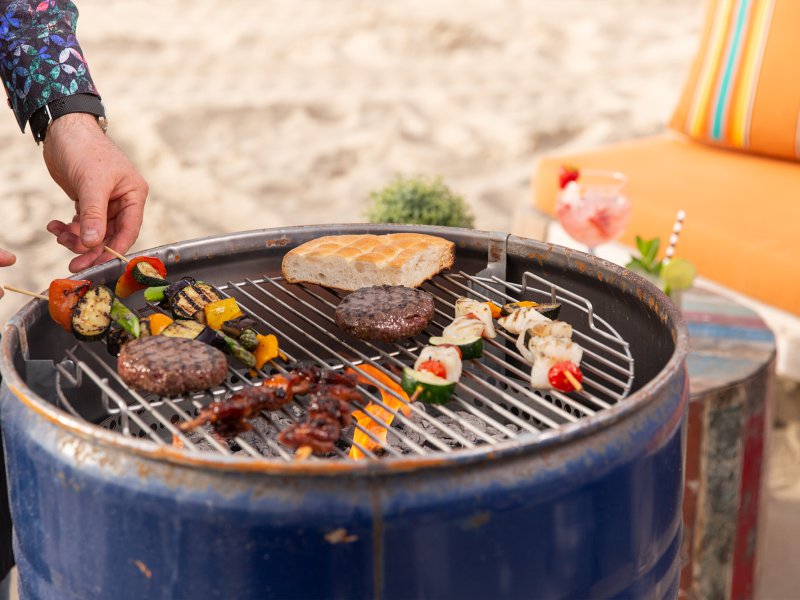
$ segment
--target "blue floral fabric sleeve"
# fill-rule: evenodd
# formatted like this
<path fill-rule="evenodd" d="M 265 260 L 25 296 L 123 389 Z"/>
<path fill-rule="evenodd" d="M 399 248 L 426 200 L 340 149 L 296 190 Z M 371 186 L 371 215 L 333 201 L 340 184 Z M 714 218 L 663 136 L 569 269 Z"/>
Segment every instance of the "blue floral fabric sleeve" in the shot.
<path fill-rule="evenodd" d="M 19 125 L 23 132 L 32 113 L 45 104 L 60 97 L 80 93 L 99 95 L 91 79 L 87 65 L 75 35 L 78 11 L 74 3 L 68 0 L 0 0 L 0 74 Z"/>

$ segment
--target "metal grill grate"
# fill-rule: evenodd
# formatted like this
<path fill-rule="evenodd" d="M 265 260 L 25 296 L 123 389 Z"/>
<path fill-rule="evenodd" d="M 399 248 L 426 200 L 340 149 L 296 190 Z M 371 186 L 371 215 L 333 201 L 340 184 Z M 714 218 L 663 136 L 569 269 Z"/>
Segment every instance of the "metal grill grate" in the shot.
<path fill-rule="evenodd" d="M 496 276 L 473 276 L 464 272 L 437 276 L 422 287 L 435 297 L 436 315 L 424 332 L 408 342 L 391 345 L 376 345 L 343 336 L 332 317 L 342 295 L 326 288 L 284 283 L 280 277 L 251 279 L 216 287 L 236 300 L 243 310 L 261 324 L 262 332 L 276 334 L 289 361 L 276 361 L 253 377 L 243 368 L 231 367 L 225 384 L 208 392 L 172 398 L 142 395 L 126 386 L 117 375 L 112 357 L 97 352 L 98 345 L 76 344 L 57 366 L 56 387 L 60 405 L 75 415 L 125 435 L 146 438 L 159 445 L 175 444 L 190 452 L 243 453 L 256 459 L 273 458 L 292 460 L 291 452 L 275 441 L 280 430 L 303 417 L 307 409 L 302 396 L 278 411 L 266 412 L 252 423 L 254 429 L 227 441 L 204 429 L 184 435 L 177 424 L 196 415 L 198 410 L 212 401 L 278 373 L 286 373 L 294 361 L 311 360 L 338 370 L 366 363 L 379 368 L 396 382 L 399 367 L 412 364 L 429 336 L 436 335 L 453 319 L 455 299 L 468 295 L 479 300 L 561 302 L 563 319 L 573 325 L 574 339 L 583 349 L 584 391 L 567 395 L 554 391 L 536 391 L 528 387 L 530 368 L 515 348 L 516 337 L 498 329 L 498 338 L 487 341 L 483 359 L 464 362 L 464 372 L 451 402 L 441 407 L 407 402 L 367 374 L 363 375 L 375 385 L 360 387 L 366 399 L 394 416 L 391 425 L 373 414 L 373 421 L 389 430 L 385 440 L 357 423 L 343 433 L 333 458 L 347 459 L 355 428 L 361 430 L 371 442 L 356 445 L 367 457 L 425 455 L 525 439 L 576 421 L 614 405 L 630 393 L 634 375 L 634 362 L 627 342 L 604 320 L 595 314 L 589 301 L 528 271 L 518 285 Z M 403 402 L 400 411 L 382 400 L 382 391 Z M 156 308 L 149 305 L 138 312 L 144 316 Z"/>

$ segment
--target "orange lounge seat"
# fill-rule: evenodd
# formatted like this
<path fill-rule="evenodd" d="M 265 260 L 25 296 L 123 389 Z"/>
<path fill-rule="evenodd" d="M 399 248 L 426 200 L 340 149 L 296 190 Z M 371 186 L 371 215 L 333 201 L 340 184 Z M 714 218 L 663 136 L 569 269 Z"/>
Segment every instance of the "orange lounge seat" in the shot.
<path fill-rule="evenodd" d="M 558 188 L 558 170 L 562 164 L 573 164 L 581 168 L 609 169 L 623 171 L 629 178 L 628 190 L 633 206 L 631 222 L 621 241 L 633 248 L 636 234 L 645 238 L 660 237 L 666 244 L 678 209 L 684 209 L 687 215 L 675 255 L 692 260 L 701 276 L 766 304 L 800 316 L 800 163 L 717 148 L 671 133 L 612 145 L 581 152 L 546 156 L 539 161 L 532 183 L 535 208 L 553 217 Z"/>

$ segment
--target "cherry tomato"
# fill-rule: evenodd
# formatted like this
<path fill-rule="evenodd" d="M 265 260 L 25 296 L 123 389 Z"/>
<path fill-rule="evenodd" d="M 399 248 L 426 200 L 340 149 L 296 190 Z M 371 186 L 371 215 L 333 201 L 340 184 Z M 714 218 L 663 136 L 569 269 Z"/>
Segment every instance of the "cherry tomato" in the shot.
<path fill-rule="evenodd" d="M 419 371 L 426 371 L 431 373 L 441 378 L 446 379 L 446 375 L 447 375 L 445 367 L 442 362 L 435 360 L 430 359 L 422 362 L 418 368 Z"/>
<path fill-rule="evenodd" d="M 576 389 L 572 382 L 568 378 L 564 372 L 569 372 L 580 385 L 583 377 L 581 371 L 575 364 L 570 361 L 561 361 L 555 363 L 550 369 L 548 373 L 548 379 L 552 387 L 559 391 L 566 392 L 570 392 Z"/>
<path fill-rule="evenodd" d="M 87 280 L 55 279 L 50 283 L 48 294 L 48 307 L 49 313 L 52 319 L 68 332 L 72 332 L 72 314 L 76 305 L 79 300 L 92 286 L 92 282 Z"/>

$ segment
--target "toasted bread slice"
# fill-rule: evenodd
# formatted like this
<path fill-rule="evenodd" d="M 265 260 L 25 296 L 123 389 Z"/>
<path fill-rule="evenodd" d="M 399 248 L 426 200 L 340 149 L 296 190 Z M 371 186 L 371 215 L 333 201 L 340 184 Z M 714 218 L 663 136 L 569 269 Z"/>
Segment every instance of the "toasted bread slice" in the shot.
<path fill-rule="evenodd" d="M 442 238 L 425 234 L 409 233 L 395 233 L 383 235 L 368 234 L 327 236 L 307 242 L 289 251 L 284 257 L 282 264 L 283 278 L 290 283 L 305 282 L 350 291 L 377 285 L 400 285 L 408 287 L 417 287 L 436 274 L 454 265 L 455 243 Z"/>

